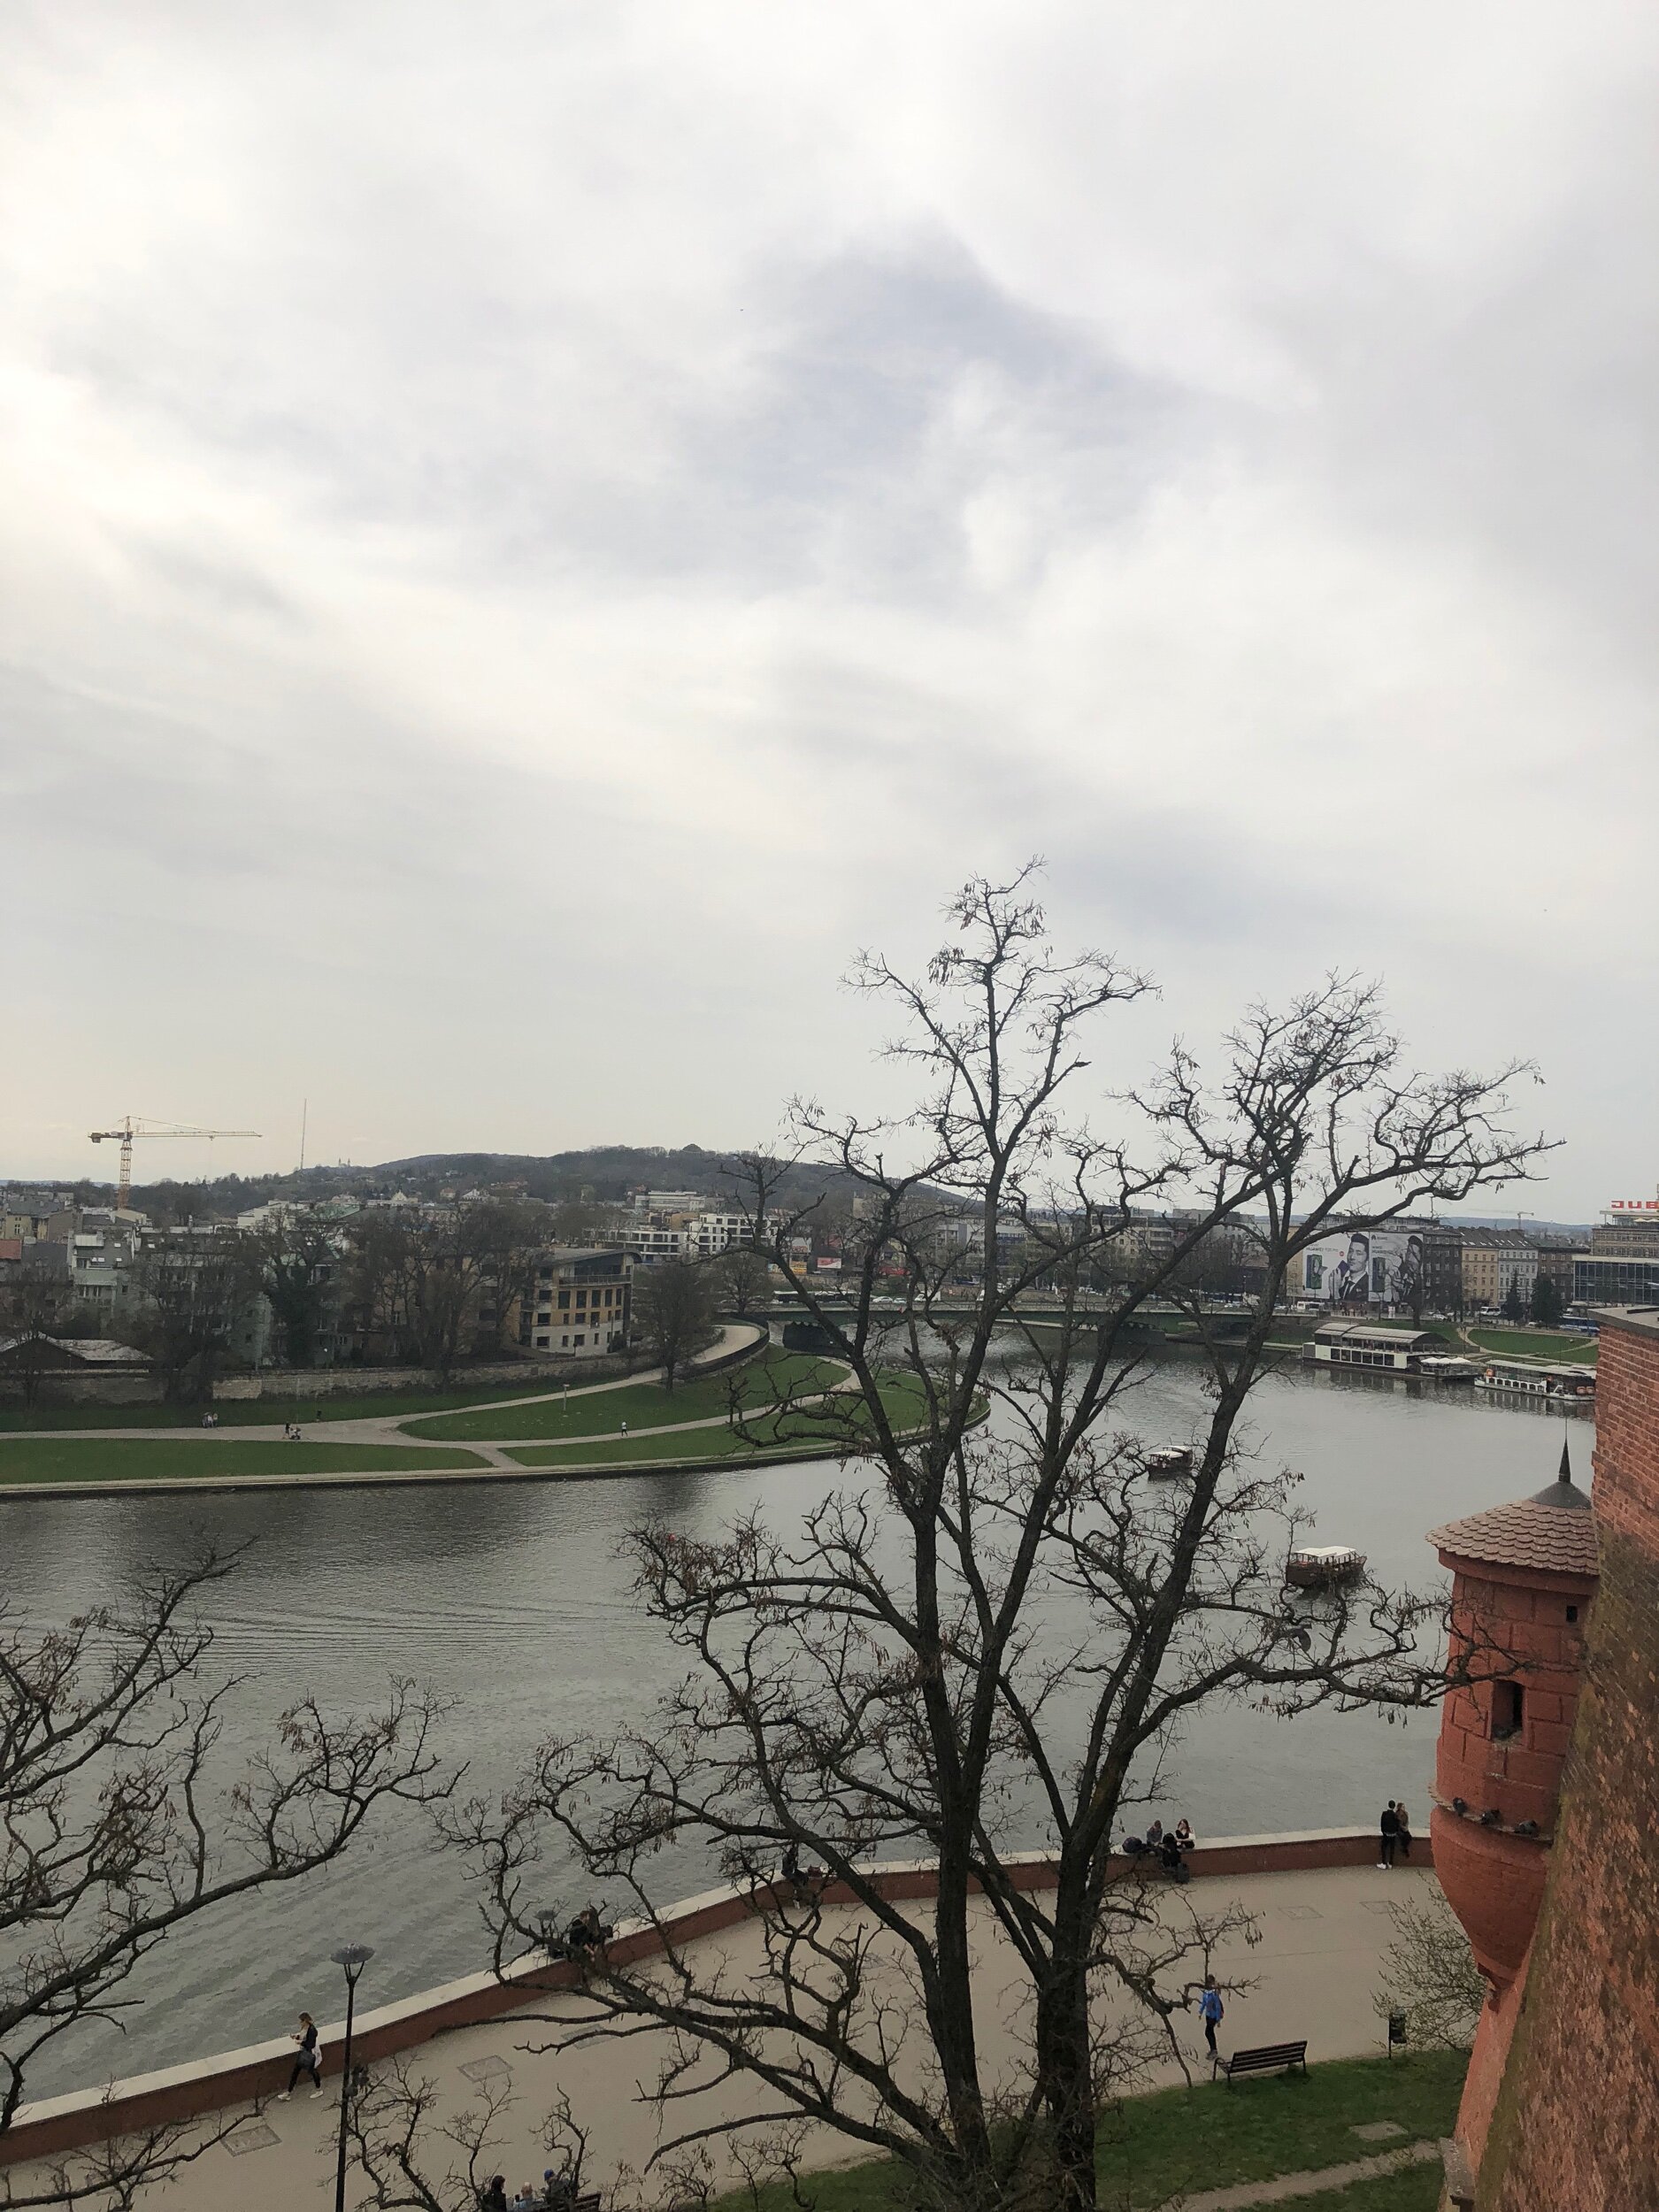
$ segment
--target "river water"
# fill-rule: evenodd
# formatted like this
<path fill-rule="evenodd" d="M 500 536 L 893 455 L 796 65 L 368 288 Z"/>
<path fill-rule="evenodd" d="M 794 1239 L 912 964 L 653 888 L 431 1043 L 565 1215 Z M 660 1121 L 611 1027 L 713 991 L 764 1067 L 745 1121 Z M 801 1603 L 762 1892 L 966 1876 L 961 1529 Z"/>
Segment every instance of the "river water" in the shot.
<path fill-rule="evenodd" d="M 224 1545 L 254 1540 L 246 1565 L 212 1598 L 213 1667 L 245 1677 L 227 1708 L 229 1748 L 257 1745 L 285 1706 L 310 1690 L 335 1708 L 371 1703 L 393 1674 L 418 1677 L 453 1700 L 444 1748 L 468 1762 L 466 1792 L 497 1793 L 541 1738 L 642 1717 L 675 1663 L 630 1599 L 618 1546 L 627 1528 L 657 1516 L 687 1535 L 711 1535 L 757 1501 L 775 1525 L 787 1526 L 838 1478 L 819 1463 L 758 1470 L 566 1482 L 36 1502 L 0 1507 L 0 1595 L 29 1621 L 58 1618 L 117 1594 L 136 1574 L 182 1557 L 204 1529 Z M 34 2096 L 284 2032 L 301 2005 L 332 2017 L 340 2008 L 329 1951 L 347 1939 L 375 1947 L 364 2001 L 382 2003 L 488 1962 L 481 1924 L 459 1862 L 431 1847 L 423 1816 L 397 1809 L 334 1869 L 179 1932 L 144 1964 L 132 1987 L 144 1998 L 119 2031 L 97 2031 L 29 2078 Z M 1439 1523 L 1536 1490 L 1552 1479 L 1566 1428 L 1581 1481 L 1589 1480 L 1589 1423 L 1491 1402 L 1482 1394 L 1289 1370 L 1259 1387 L 1247 1425 L 1264 1463 L 1302 1471 L 1301 1503 L 1317 1517 L 1317 1540 L 1357 1545 L 1386 1586 L 1431 1585 L 1441 1574 L 1424 1532 Z M 1386 1797 L 1403 1797 L 1425 1825 L 1435 1722 L 1391 1727 L 1378 1715 L 1317 1712 L 1286 1722 L 1235 1704 L 1199 1714 L 1166 1770 L 1165 1819 L 1185 1813 L 1201 1836 L 1369 1823 Z M 1148 1443 L 1186 1441 L 1207 1412 L 1198 1369 L 1175 1359 L 1152 1368 L 1125 1417 Z M 689 1861 L 665 1894 L 700 1887 L 704 1870 Z M 566 1908 L 572 1885 L 549 1867 L 548 1903 Z"/>

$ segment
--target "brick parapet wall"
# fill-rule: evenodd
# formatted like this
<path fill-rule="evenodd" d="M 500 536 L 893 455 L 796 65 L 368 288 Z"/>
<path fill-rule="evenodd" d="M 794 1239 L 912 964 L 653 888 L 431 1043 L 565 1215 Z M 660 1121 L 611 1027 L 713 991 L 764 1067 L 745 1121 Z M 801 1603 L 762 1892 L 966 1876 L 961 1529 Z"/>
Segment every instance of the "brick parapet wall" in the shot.
<path fill-rule="evenodd" d="M 1659 2195 L 1659 1332 L 1603 1317 L 1594 1500 L 1601 1539 L 1601 1577 L 1586 1645 L 1586 1670 L 1542 1913 L 1521 1993 L 1502 2086 L 1490 2105 L 1490 2133 L 1481 2134 L 1485 2079 L 1471 2077 L 1458 2134 L 1481 2158 L 1478 2204 L 1484 2212 L 1652 2212 Z M 1486 2038 L 1496 2047 L 1500 2023 Z"/>
<path fill-rule="evenodd" d="M 1625 1538 L 1649 1559 L 1659 1561 L 1659 1331 L 1623 1325 L 1608 1318 L 1601 1330 L 1598 1362 L 1598 1402 L 1594 1494 L 1598 1521 L 1603 1530 Z"/>
<path fill-rule="evenodd" d="M 293 2057 L 293 2043 L 286 2039 L 112 2085 L 105 2091 L 71 2094 L 21 2108 L 12 2129 L 0 2137 L 0 2165 L 56 2157 L 142 2129 L 169 2125 L 272 2094 L 286 2085 Z M 484 1973 L 358 2016 L 353 2055 L 368 2063 L 419 2046 L 447 2032 L 505 2017 L 578 1979 L 574 1967 L 563 1963 L 508 1969 L 505 1979 Z M 1377 1846 L 1374 1828 L 1225 1839 L 1196 1848 L 1189 1861 L 1195 1879 L 1371 1865 Z M 627 1930 L 612 1941 L 612 1955 L 629 1963 L 719 1932 L 754 1915 L 762 1901 L 750 1894 L 724 1889 L 669 1910 L 657 1928 Z M 933 1893 L 936 1874 L 927 1864 L 906 1864 L 880 1871 L 880 1892 L 893 1900 L 923 1900 Z M 1013 1865 L 1016 1885 L 1037 1890 L 1053 1884 L 1053 1862 L 1034 1854 Z M 339 2070 L 343 2023 L 324 2025 L 325 2072 Z M 1414 1863 L 1432 1863 L 1429 1840 L 1414 1837 Z M 837 1884 L 826 1892 L 828 1903 L 852 1903 L 851 1893 Z M 1121 1878 L 1133 1871 L 1128 1860 L 1116 1859 L 1113 1871 Z"/>

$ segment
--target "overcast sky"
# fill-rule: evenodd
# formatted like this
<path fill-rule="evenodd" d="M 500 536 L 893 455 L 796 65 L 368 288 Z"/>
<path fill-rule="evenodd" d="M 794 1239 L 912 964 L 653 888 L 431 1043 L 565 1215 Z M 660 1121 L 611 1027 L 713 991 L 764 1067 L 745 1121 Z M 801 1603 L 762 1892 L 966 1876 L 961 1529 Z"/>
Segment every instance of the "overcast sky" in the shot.
<path fill-rule="evenodd" d="M 869 1058 L 879 1025 L 836 982 L 861 943 L 920 959 L 960 879 L 1042 852 L 1056 930 L 1155 970 L 1164 993 L 1102 1053 L 1104 1075 L 1126 1080 L 1176 1029 L 1202 1048 L 1237 1006 L 1344 966 L 1376 972 L 1425 1063 L 1538 1057 L 1548 1085 L 1530 1105 L 1567 1142 L 1530 1210 L 1577 1217 L 1658 1176 L 1653 442 L 1658 17 L 1635 1 L 1134 5 L 967 0 L 565 4 L 43 3 L 6 7 L 0 113 L 0 629 L 5 969 L 0 1172 L 110 1172 L 83 1133 L 128 1111 L 265 1132 L 261 1142 L 153 1147 L 140 1174 L 291 1165 L 309 1096 L 311 1158 L 373 1160 L 429 1149 L 755 1141 L 797 1088 L 853 1103 L 891 1095 Z"/>

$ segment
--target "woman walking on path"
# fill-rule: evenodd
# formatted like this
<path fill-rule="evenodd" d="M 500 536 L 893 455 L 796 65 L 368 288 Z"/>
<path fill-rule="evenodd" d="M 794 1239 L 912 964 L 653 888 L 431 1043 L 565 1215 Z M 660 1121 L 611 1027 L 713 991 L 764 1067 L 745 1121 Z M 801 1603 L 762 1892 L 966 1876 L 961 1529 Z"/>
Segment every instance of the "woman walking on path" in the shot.
<path fill-rule="evenodd" d="M 1212 2062 L 1217 2060 L 1217 2027 L 1225 2016 L 1225 2005 L 1212 1977 L 1206 1975 L 1200 2007 L 1201 2016 L 1203 2021 L 1206 2043 Z"/>
<path fill-rule="evenodd" d="M 298 2046 L 298 2051 L 287 2088 L 280 2093 L 277 2101 L 281 2101 L 288 2099 L 303 2074 L 309 2075 L 312 2084 L 313 2096 L 319 2097 L 324 2094 L 321 2081 L 321 2047 L 318 2029 L 308 2012 L 300 2015 L 300 2029 L 293 2039 Z"/>

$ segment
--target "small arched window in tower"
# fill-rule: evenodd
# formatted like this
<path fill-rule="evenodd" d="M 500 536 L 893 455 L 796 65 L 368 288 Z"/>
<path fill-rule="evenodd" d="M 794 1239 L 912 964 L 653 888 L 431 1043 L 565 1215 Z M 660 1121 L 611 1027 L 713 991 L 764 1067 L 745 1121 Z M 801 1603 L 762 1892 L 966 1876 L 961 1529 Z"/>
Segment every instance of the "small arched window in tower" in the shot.
<path fill-rule="evenodd" d="M 1496 1681 L 1493 1686 L 1492 1739 L 1495 1741 L 1506 1741 L 1520 1735 L 1524 1725 L 1524 1692 L 1521 1685 L 1513 1681 Z"/>

